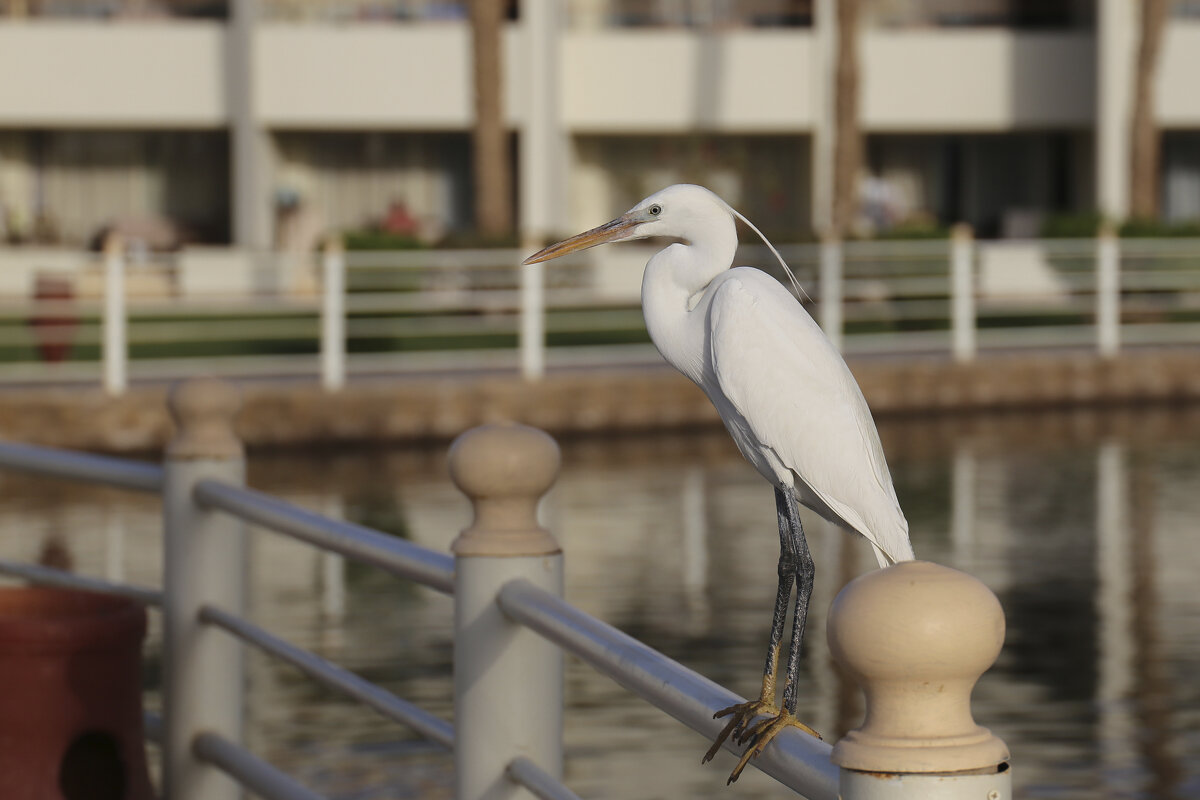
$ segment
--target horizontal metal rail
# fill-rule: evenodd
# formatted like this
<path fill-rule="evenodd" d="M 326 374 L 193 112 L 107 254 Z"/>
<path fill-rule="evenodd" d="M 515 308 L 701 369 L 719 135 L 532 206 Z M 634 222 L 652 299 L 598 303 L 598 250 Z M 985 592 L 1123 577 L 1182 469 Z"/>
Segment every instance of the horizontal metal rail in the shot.
<path fill-rule="evenodd" d="M 217 767 L 236 780 L 245 788 L 267 800 L 327 800 L 322 796 L 315 793 L 272 765 L 216 734 L 207 732 L 198 734 L 193 741 L 192 750 L 196 757 Z"/>
<path fill-rule="evenodd" d="M 0 466 L 29 473 L 101 484 L 138 491 L 157 493 L 162 490 L 164 473 L 161 466 L 130 460 L 82 453 L 40 446 L 3 442 L 0 446 Z"/>
<path fill-rule="evenodd" d="M 454 730 L 450 724 L 349 671 L 271 634 L 260 627 L 224 610 L 206 605 L 200 612 L 200 620 L 224 629 L 243 641 L 295 666 L 310 677 L 325 685 L 342 691 L 388 718 L 406 725 L 426 739 L 452 750 L 454 742 Z"/>
<path fill-rule="evenodd" d="M 713 719 L 714 713 L 744 699 L 611 626 L 584 613 L 563 600 L 521 579 L 507 583 L 498 594 L 498 604 L 508 616 L 578 657 L 620 684 L 702 735 L 714 740 L 726 722 Z M 839 771 L 830 761 L 831 746 L 794 728 L 786 728 L 752 764 L 810 800 L 837 800 Z M 736 752 L 732 743 L 726 742 L 725 749 Z"/>
<path fill-rule="evenodd" d="M 161 606 L 163 601 L 163 591 L 129 584 L 120 584 L 76 574 L 68 571 L 42 566 L 0 559 L 0 573 L 18 577 L 35 584 L 92 592 L 128 598 L 145 605 Z"/>
<path fill-rule="evenodd" d="M 374 565 L 398 577 L 417 582 L 447 594 L 453 594 L 454 564 L 452 557 L 360 525 L 330 519 L 267 494 L 213 480 L 202 480 L 194 488 L 194 499 L 202 506 L 227 512 L 242 519 L 358 561 Z"/>
<path fill-rule="evenodd" d="M 518 757 L 508 764 L 506 772 L 510 780 L 527 789 L 541 800 L 581 800 L 578 796 L 559 781 L 548 774 L 529 759 L 524 757 Z"/>

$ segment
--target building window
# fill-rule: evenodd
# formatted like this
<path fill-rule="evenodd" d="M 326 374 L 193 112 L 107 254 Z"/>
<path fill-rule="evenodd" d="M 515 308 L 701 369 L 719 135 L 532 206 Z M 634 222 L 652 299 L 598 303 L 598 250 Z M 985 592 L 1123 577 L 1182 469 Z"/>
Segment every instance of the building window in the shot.
<path fill-rule="evenodd" d="M 310 231 L 314 237 L 327 230 L 360 231 L 386 231 L 429 244 L 470 226 L 470 158 L 468 133 L 335 132 L 283 132 L 276 135 L 277 159 L 275 190 L 278 242 L 287 245 L 282 239 L 297 228 Z M 300 216 L 308 221 L 303 226 L 294 224 Z"/>

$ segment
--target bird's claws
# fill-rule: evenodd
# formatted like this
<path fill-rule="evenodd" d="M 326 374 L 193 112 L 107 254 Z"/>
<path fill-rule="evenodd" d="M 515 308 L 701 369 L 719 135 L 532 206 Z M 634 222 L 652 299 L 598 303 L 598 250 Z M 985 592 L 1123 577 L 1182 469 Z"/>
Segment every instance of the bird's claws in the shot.
<path fill-rule="evenodd" d="M 735 744 L 750 743 L 727 780 L 727 785 L 736 781 L 750 760 L 757 756 L 785 727 L 794 726 L 819 739 L 823 738 L 815 730 L 800 722 L 787 710 L 775 710 L 773 704 L 760 700 L 735 705 L 714 714 L 714 719 L 732 715 L 730 720 L 702 759 L 702 763 L 706 763 L 714 757 L 730 736 Z M 755 721 L 758 716 L 765 711 L 776 711 L 762 720 Z"/>
<path fill-rule="evenodd" d="M 733 705 L 718 711 L 713 715 L 714 720 L 732 715 L 732 719 L 727 723 L 703 758 L 702 764 L 712 760 L 719 751 L 724 743 L 732 735 L 734 743 L 740 743 L 740 738 L 745 729 L 756 716 L 774 708 L 773 704 L 760 700 L 750 701 Z"/>

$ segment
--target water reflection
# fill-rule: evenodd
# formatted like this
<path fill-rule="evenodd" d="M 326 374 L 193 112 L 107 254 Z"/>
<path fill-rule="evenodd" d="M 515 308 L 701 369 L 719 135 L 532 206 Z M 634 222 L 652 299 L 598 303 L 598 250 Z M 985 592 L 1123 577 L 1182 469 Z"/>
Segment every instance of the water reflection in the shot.
<path fill-rule="evenodd" d="M 1021 797 L 1200 797 L 1200 592 L 1200 549 L 1193 545 L 1200 500 L 1200 409 L 1160 409 L 1135 413 L 1049 413 L 883 421 L 881 432 L 919 556 L 970 570 L 998 592 L 1008 617 L 1007 647 L 976 690 L 976 716 L 1006 739 L 1014 753 L 1016 790 Z M 649 438 L 611 437 L 565 441 L 563 477 L 542 508 L 543 520 L 565 543 L 568 599 L 742 694 L 757 692 L 772 603 L 777 538 L 771 492 L 718 430 Z M 446 718 L 450 717 L 449 600 L 263 532 L 255 536 L 255 617 L 269 628 L 367 675 Z M 339 798 L 442 797 L 451 794 L 450 758 L 288 669 L 253 655 L 250 716 L 252 745 L 317 789 Z M 707 744 L 575 661 L 568 661 L 567 779 L 583 797 L 779 797 L 775 782 L 749 771 L 733 791 L 723 785 L 732 762 L 698 765 Z M 323 512 L 347 517 L 442 550 L 469 518 L 465 502 L 447 481 L 443 448 L 425 450 L 255 454 L 248 473 L 251 484 Z M 79 570 L 150 585 L 159 581 L 159 510 L 154 498 L 0 474 L 0 552 L 32 560 L 57 536 Z M 809 514 L 805 521 L 819 572 L 801 677 L 801 715 L 829 736 L 839 735 L 862 718 L 861 697 L 831 662 L 824 640 L 824 610 L 843 583 L 874 565 L 868 548 Z"/>

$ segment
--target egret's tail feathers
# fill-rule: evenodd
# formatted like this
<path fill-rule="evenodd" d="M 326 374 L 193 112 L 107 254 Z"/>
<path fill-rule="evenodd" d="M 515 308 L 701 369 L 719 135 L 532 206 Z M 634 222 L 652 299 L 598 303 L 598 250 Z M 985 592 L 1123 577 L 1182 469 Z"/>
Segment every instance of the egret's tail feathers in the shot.
<path fill-rule="evenodd" d="M 871 544 L 877 559 L 880 568 L 890 566 L 901 561 L 915 560 L 915 555 L 912 550 L 911 545 L 906 542 L 906 547 L 903 552 L 896 553 L 894 556 L 886 552 L 872 541 Z"/>

